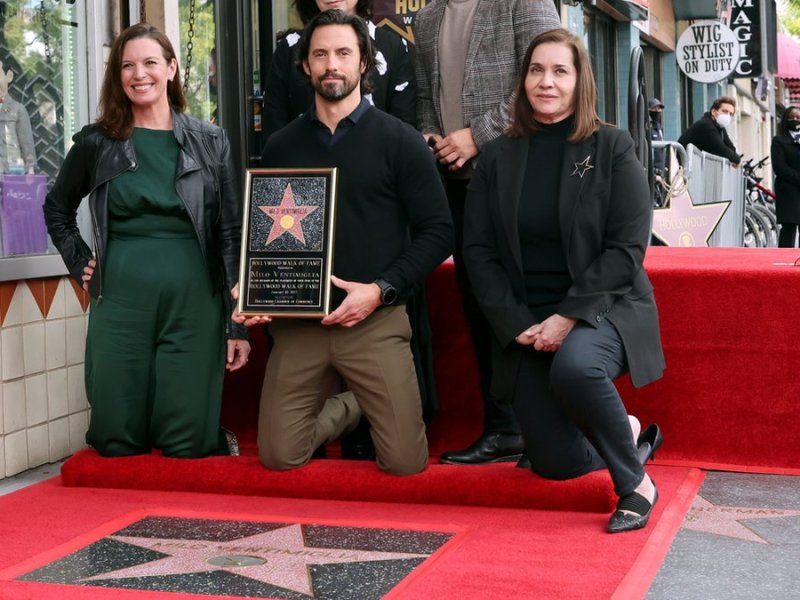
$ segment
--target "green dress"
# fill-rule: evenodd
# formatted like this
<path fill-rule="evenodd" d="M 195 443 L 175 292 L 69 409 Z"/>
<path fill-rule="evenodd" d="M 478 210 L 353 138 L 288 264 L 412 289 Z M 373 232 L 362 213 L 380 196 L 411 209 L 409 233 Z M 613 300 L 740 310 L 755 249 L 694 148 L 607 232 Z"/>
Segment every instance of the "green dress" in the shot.
<path fill-rule="evenodd" d="M 139 166 L 111 180 L 108 192 L 108 244 L 103 271 L 103 300 L 92 300 L 87 336 L 85 375 L 91 415 L 86 441 L 103 456 L 120 456 L 150 452 L 153 447 L 172 457 L 200 457 L 227 452 L 219 423 L 225 359 L 224 311 L 221 290 L 212 285 L 195 230 L 174 185 L 179 148 L 172 131 L 135 128 L 131 136 Z"/>

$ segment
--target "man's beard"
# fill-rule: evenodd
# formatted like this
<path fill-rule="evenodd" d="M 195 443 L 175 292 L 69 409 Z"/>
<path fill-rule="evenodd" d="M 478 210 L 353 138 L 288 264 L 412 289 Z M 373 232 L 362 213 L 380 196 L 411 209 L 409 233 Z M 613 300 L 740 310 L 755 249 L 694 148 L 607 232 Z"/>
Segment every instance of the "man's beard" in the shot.
<path fill-rule="evenodd" d="M 334 82 L 323 83 L 322 79 L 330 76 L 330 73 L 325 73 L 319 78 L 312 80 L 312 85 L 315 91 L 325 100 L 331 102 L 339 101 L 350 95 L 356 87 L 360 85 L 360 79 L 350 80 L 345 76 L 341 75 L 337 76 L 338 80 Z"/>

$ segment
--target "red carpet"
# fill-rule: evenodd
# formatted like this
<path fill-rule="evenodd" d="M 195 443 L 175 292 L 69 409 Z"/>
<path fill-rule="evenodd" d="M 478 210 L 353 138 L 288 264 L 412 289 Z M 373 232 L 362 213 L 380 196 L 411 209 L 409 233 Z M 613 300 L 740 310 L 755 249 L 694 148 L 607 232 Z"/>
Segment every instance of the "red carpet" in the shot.
<path fill-rule="evenodd" d="M 794 249 L 698 248 L 649 247 L 645 265 L 653 283 L 661 319 L 662 339 L 668 366 L 663 379 L 640 390 L 633 390 L 626 377 L 618 382 L 629 410 L 645 423 L 658 421 L 667 438 L 658 458 L 663 462 L 735 470 L 774 473 L 800 473 L 800 446 L 795 439 L 798 423 L 797 399 L 800 395 L 798 338 L 794 315 L 800 313 L 800 268 L 791 266 L 800 254 Z M 440 408 L 428 431 L 432 456 L 469 444 L 481 429 L 481 409 L 476 369 L 456 287 L 452 263 L 444 263 L 427 281 Z M 225 417 L 246 443 L 252 443 L 265 354 L 260 332 L 252 331 L 258 354 L 245 372 L 227 378 Z"/>
<path fill-rule="evenodd" d="M 386 598 L 415 599 L 507 599 L 512 598 L 569 599 L 642 598 L 703 479 L 699 470 L 656 466 L 650 469 L 662 497 L 646 530 L 615 536 L 603 532 L 608 515 L 578 512 L 455 506 L 327 501 L 204 494 L 64 487 L 57 478 L 0 498 L 0 529 L 3 533 L 0 548 L 0 598 L 17 600 L 57 598 L 61 600 L 162 598 L 176 600 L 209 597 L 182 594 L 145 592 L 14 581 L 13 577 L 55 559 L 96 539 L 88 534 L 136 511 L 149 514 L 290 521 L 294 518 L 306 523 L 427 529 L 459 532 L 453 542 L 427 560 Z"/>
<path fill-rule="evenodd" d="M 471 467 L 431 464 L 425 472 L 409 477 L 398 477 L 381 472 L 372 461 L 314 460 L 305 467 L 285 472 L 268 471 L 262 467 L 255 456 L 218 457 L 196 460 L 170 459 L 155 455 L 107 459 L 101 457 L 91 450 L 83 450 L 68 460 L 62 468 L 62 478 L 66 486 L 97 487 L 182 491 L 299 498 L 482 506 L 599 512 L 610 512 L 617 502 L 607 471 L 597 472 L 569 481 L 552 481 L 543 479 L 510 463 Z"/>
<path fill-rule="evenodd" d="M 666 438 L 657 458 L 659 463 L 756 472 L 800 474 L 800 445 L 796 441 L 800 379 L 796 375 L 798 358 L 794 308 L 800 301 L 800 269 L 792 266 L 798 251 L 789 249 L 691 248 L 649 248 L 646 265 L 654 286 L 660 313 L 667 368 L 664 378 L 640 390 L 633 390 L 626 377 L 618 382 L 628 409 L 645 423 L 659 422 Z M 293 473 L 266 473 L 254 459 L 255 426 L 266 352 L 263 332 L 252 329 L 254 351 L 248 368 L 225 379 L 224 423 L 238 433 L 246 457 L 239 459 L 171 460 L 153 455 L 106 462 L 90 452 L 77 453 L 63 468 L 66 485 L 142 489 L 184 490 L 222 493 L 353 500 L 519 507 L 607 512 L 615 502 L 607 475 L 595 474 L 570 482 L 549 482 L 504 465 L 464 469 L 433 465 L 422 475 L 400 479 L 384 475 L 371 464 L 319 460 Z M 471 442 L 480 430 L 481 410 L 476 370 L 456 289 L 452 263 L 444 263 L 429 280 L 428 289 L 440 407 L 428 433 L 433 460 L 442 450 L 460 448 Z"/>
<path fill-rule="evenodd" d="M 667 366 L 664 378 L 640 390 L 633 390 L 625 379 L 618 383 L 630 412 L 646 422 L 657 421 L 663 428 L 666 439 L 658 460 L 672 464 L 686 464 L 710 468 L 770 473 L 800 474 L 800 448 L 796 436 L 800 419 L 797 405 L 800 393 L 798 329 L 794 318 L 800 308 L 800 268 L 791 266 L 800 255 L 796 249 L 690 248 L 650 248 L 645 263 L 653 283 L 661 319 L 662 336 Z"/>

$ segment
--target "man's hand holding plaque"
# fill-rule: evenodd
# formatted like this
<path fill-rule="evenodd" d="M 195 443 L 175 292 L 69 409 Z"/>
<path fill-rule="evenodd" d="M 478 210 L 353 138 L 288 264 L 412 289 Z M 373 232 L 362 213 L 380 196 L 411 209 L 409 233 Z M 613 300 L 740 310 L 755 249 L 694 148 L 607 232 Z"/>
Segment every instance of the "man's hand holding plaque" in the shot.
<path fill-rule="evenodd" d="M 376 308 L 382 304 L 380 287 L 375 283 L 366 284 L 342 280 L 332 274 L 331 282 L 337 287 L 345 291 L 347 295 L 345 299 L 336 310 L 322 319 L 321 324 L 326 325 L 341 325 L 345 327 L 352 327 L 367 318 Z"/>

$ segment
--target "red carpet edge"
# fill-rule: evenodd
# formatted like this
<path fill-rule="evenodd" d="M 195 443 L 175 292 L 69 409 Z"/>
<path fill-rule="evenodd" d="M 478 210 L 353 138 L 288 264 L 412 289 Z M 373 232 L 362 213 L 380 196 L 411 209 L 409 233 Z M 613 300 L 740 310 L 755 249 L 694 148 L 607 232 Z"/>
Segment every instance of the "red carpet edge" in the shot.
<path fill-rule="evenodd" d="M 694 468 L 688 474 L 656 525 L 636 560 L 612 596 L 610 600 L 626 600 L 644 598 L 659 570 L 683 522 L 685 517 L 705 478 L 705 472 Z"/>

